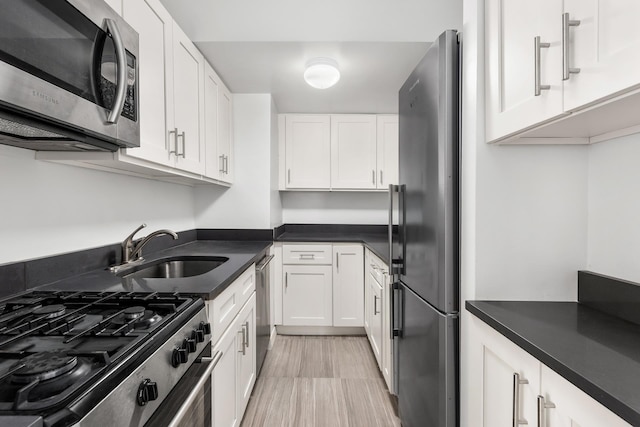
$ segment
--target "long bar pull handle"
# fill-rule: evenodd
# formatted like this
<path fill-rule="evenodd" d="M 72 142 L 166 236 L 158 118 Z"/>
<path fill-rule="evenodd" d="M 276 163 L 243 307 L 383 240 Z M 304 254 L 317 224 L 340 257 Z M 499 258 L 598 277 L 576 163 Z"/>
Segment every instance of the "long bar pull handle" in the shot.
<path fill-rule="evenodd" d="M 186 133 L 184 130 L 183 132 L 176 136 L 176 156 L 186 158 Z M 182 138 L 182 153 L 180 154 L 177 153 L 177 139 L 178 137 Z"/>
<path fill-rule="evenodd" d="M 512 415 L 512 427 L 516 427 L 528 424 L 527 420 L 521 419 L 520 416 L 520 386 L 529 383 L 527 379 L 520 379 L 520 375 L 517 373 L 513 373 L 513 390 Z"/>
<path fill-rule="evenodd" d="M 245 325 L 243 324 L 241 328 L 242 339 L 241 350 L 238 350 L 238 352 L 244 354 L 242 355 L 246 355 L 246 334 Z"/>
<path fill-rule="evenodd" d="M 375 170 L 372 169 L 372 183 L 375 187 L 376 181 L 375 181 L 376 179 L 376 175 Z"/>
<path fill-rule="evenodd" d="M 535 86 L 534 90 L 535 96 L 540 96 L 542 90 L 549 90 L 551 85 L 541 85 L 541 48 L 550 48 L 550 43 L 542 43 L 540 40 L 540 36 L 536 36 L 534 39 L 534 68 Z"/>
<path fill-rule="evenodd" d="M 393 278 L 394 269 L 393 266 L 393 196 L 397 188 L 398 187 L 392 184 L 389 184 L 389 208 L 388 229 L 389 261 L 389 270 Z"/>
<path fill-rule="evenodd" d="M 224 167 L 224 155 L 220 155 L 219 157 L 220 161 L 220 167 L 219 172 L 223 173 L 225 172 Z"/>
<path fill-rule="evenodd" d="M 383 172 L 384 171 L 380 170 L 380 184 L 383 185 Z"/>
<path fill-rule="evenodd" d="M 545 427 L 546 425 L 545 413 L 545 409 L 549 409 L 557 407 L 553 403 L 549 402 L 545 402 L 544 396 L 540 395 L 537 398 L 537 427 Z"/>
<path fill-rule="evenodd" d="M 287 183 L 290 184 L 291 182 L 291 171 L 289 168 L 287 171 Z"/>
<path fill-rule="evenodd" d="M 340 270 L 339 269 L 339 254 L 340 253 L 336 252 L 336 271 Z"/>
<path fill-rule="evenodd" d="M 249 321 L 246 321 L 244 327 L 245 325 L 246 331 L 246 340 L 245 344 L 248 349 L 249 346 L 249 336 L 250 338 L 249 329 Z"/>
<path fill-rule="evenodd" d="M 563 70 L 563 80 L 569 80 L 571 74 L 576 74 L 580 72 L 580 68 L 574 68 L 570 67 L 569 63 L 570 55 L 570 48 L 569 37 L 570 27 L 575 27 L 580 25 L 581 21 L 579 20 L 571 20 L 568 12 L 562 13 L 562 48 Z"/>
<path fill-rule="evenodd" d="M 170 131 L 169 130 L 169 135 L 173 134 L 174 136 L 174 149 L 169 151 L 169 154 L 173 154 L 177 156 L 178 154 L 177 150 L 178 144 L 178 129 L 177 127 Z"/>
<path fill-rule="evenodd" d="M 229 173 L 229 167 L 228 169 L 229 164 L 228 163 L 229 157 L 226 155 L 224 155 L 224 173 L 227 174 Z"/>
<path fill-rule="evenodd" d="M 376 315 L 380 313 L 379 312 L 377 308 L 377 304 L 378 296 L 376 295 L 374 295 L 374 313 L 372 314 Z"/>
<path fill-rule="evenodd" d="M 399 262 L 398 273 L 402 275 L 406 274 L 406 264 L 405 260 L 406 256 L 407 232 L 406 221 L 406 185 L 403 184 L 398 186 L 399 190 L 399 236 L 401 252 L 397 260 L 395 260 Z"/>
<path fill-rule="evenodd" d="M 107 123 L 114 124 L 118 122 L 126 101 L 127 83 L 127 64 L 125 47 L 117 24 L 114 20 L 106 18 L 105 23 L 107 28 L 112 37 L 115 46 L 117 65 L 117 81 L 116 92 L 112 108 L 107 118 Z"/>
<path fill-rule="evenodd" d="M 289 273 L 285 272 L 285 291 L 288 287 L 288 274 Z"/>

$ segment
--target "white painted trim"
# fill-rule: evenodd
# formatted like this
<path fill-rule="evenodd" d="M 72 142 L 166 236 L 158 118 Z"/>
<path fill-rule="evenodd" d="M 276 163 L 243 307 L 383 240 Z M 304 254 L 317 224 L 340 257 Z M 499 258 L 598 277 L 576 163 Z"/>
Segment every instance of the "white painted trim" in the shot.
<path fill-rule="evenodd" d="M 496 145 L 586 145 L 590 143 L 589 137 L 569 137 L 565 138 L 547 137 L 521 137 L 519 138 L 506 140 L 496 143 Z"/>
<path fill-rule="evenodd" d="M 594 136 L 590 138 L 590 143 L 593 144 L 601 142 L 620 137 L 627 136 L 633 134 L 640 133 L 640 125 L 636 125 L 630 127 L 609 132 Z"/>

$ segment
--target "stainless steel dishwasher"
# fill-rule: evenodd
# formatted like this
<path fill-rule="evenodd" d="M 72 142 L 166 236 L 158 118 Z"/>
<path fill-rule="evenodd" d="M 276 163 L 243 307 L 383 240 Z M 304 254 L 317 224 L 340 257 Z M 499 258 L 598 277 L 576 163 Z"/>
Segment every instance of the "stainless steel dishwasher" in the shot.
<path fill-rule="evenodd" d="M 266 355 L 269 343 L 271 331 L 270 314 L 270 269 L 269 264 L 275 255 L 267 255 L 256 265 L 256 370 L 256 374 L 259 374 Z"/>

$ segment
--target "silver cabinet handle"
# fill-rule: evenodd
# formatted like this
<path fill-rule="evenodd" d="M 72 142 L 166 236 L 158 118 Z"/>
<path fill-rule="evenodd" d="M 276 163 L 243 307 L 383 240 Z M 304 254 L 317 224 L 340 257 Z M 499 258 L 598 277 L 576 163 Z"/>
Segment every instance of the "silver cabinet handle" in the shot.
<path fill-rule="evenodd" d="M 383 172 L 384 171 L 380 170 L 380 184 L 383 185 Z"/>
<path fill-rule="evenodd" d="M 116 22 L 111 19 L 105 19 L 105 23 L 108 30 L 112 37 L 115 46 L 117 65 L 117 83 L 116 92 L 112 108 L 107 119 L 107 123 L 113 124 L 117 123 L 123 110 L 126 99 L 127 85 L 127 67 L 125 47 Z"/>
<path fill-rule="evenodd" d="M 186 158 L 186 132 L 184 131 L 176 136 L 176 156 Z M 182 153 L 180 154 L 177 153 L 178 148 L 177 147 L 177 139 L 178 137 L 182 138 Z"/>
<path fill-rule="evenodd" d="M 374 297 L 374 313 L 372 314 L 376 315 L 380 313 L 377 308 L 377 302 L 378 298 L 375 294 Z"/>
<path fill-rule="evenodd" d="M 288 274 L 289 273 L 285 272 L 285 291 L 288 287 Z"/>
<path fill-rule="evenodd" d="M 289 168 L 287 171 L 287 183 L 290 184 L 291 180 L 291 171 Z"/>
<path fill-rule="evenodd" d="M 537 399 L 537 427 L 546 427 L 545 416 L 545 409 L 549 409 L 557 407 L 553 403 L 549 402 L 545 402 L 545 396 L 539 395 Z"/>
<path fill-rule="evenodd" d="M 172 151 L 170 148 L 169 154 L 173 154 L 177 156 L 178 155 L 177 151 L 178 143 L 177 141 L 178 137 L 178 129 L 177 127 L 170 131 L 169 130 L 169 135 L 174 135 L 174 148 Z"/>
<path fill-rule="evenodd" d="M 541 85 L 541 48 L 550 48 L 550 43 L 542 43 L 540 40 L 540 36 L 536 36 L 534 39 L 534 58 L 535 56 L 534 64 L 535 86 L 534 90 L 535 96 L 540 96 L 542 90 L 549 90 L 551 85 Z"/>
<path fill-rule="evenodd" d="M 375 180 L 376 178 L 375 174 L 376 176 L 375 170 L 372 170 L 372 183 L 375 187 L 376 182 Z"/>
<path fill-rule="evenodd" d="M 239 331 L 242 335 L 242 346 L 241 350 L 238 350 L 238 352 L 244 354 L 242 355 L 246 355 L 246 336 L 247 334 L 245 329 L 245 325 L 243 324 L 241 328 L 241 331 Z"/>
<path fill-rule="evenodd" d="M 311 253 L 313 254 L 301 254 L 299 255 L 299 259 L 302 260 L 306 259 L 313 260 L 315 259 L 315 254 Z"/>
<path fill-rule="evenodd" d="M 562 48 L 563 70 L 563 80 L 568 80 L 571 74 L 576 74 L 580 72 L 580 68 L 571 68 L 569 64 L 570 50 L 569 35 L 570 27 L 575 27 L 580 25 L 581 20 L 571 20 L 568 12 L 562 13 Z"/>
<path fill-rule="evenodd" d="M 224 155 L 220 155 L 219 157 L 220 161 L 220 166 L 219 171 L 220 173 L 224 173 Z"/>
<path fill-rule="evenodd" d="M 228 168 L 228 156 L 226 155 L 224 155 L 224 173 L 227 174 L 229 173 Z"/>
<path fill-rule="evenodd" d="M 520 386 L 529 383 L 527 379 L 520 379 L 520 375 L 517 373 L 513 373 L 513 388 L 512 415 L 513 413 L 512 422 L 512 427 L 516 427 L 528 424 L 527 420 L 521 419 L 520 416 Z"/>
<path fill-rule="evenodd" d="M 246 321 L 244 327 L 245 325 L 246 331 L 246 340 L 245 344 L 248 349 L 249 346 L 249 336 L 250 338 L 249 329 L 249 321 Z"/>

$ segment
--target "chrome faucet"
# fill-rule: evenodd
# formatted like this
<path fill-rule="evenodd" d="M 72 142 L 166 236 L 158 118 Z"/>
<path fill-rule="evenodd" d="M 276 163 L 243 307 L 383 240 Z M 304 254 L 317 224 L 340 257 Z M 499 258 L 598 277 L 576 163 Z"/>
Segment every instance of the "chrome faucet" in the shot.
<path fill-rule="evenodd" d="M 164 235 L 171 235 L 175 241 L 178 239 L 178 235 L 174 232 L 167 229 L 163 229 L 155 231 L 143 238 L 134 241 L 133 238 L 138 231 L 147 226 L 143 223 L 122 242 L 122 265 L 141 260 L 142 249 L 152 238 Z"/>

